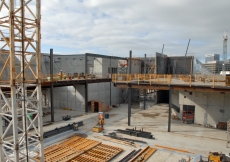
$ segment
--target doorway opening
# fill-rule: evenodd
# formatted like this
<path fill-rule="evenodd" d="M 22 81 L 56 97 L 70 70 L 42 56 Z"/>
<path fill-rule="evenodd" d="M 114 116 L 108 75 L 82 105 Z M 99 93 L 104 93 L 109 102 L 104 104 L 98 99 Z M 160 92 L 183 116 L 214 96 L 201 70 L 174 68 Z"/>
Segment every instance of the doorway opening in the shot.
<path fill-rule="evenodd" d="M 183 105 L 182 119 L 183 123 L 192 124 L 194 123 L 195 111 L 195 106 L 193 105 Z"/>
<path fill-rule="evenodd" d="M 99 106 L 98 102 L 94 102 L 94 112 L 99 112 Z"/>

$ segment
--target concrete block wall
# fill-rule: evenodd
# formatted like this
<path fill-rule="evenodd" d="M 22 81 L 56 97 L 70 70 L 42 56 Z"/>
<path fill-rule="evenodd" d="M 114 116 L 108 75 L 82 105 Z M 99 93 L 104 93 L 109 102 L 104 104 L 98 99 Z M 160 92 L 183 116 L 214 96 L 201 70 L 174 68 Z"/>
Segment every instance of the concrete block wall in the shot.
<path fill-rule="evenodd" d="M 166 74 L 167 72 L 167 55 L 162 54 L 160 53 L 156 53 L 155 63 L 156 61 L 155 66 L 156 64 L 156 74 Z"/>
<path fill-rule="evenodd" d="M 108 105 L 110 105 L 110 82 L 107 82 L 103 83 L 98 83 L 88 84 L 88 102 L 92 100 L 99 100 L 103 102 Z M 120 96 L 120 89 L 117 88 L 113 86 L 113 83 L 111 83 L 111 102 L 112 104 L 116 104 L 120 103 L 119 94 Z"/>
<path fill-rule="evenodd" d="M 108 75 L 108 70 L 110 66 L 110 57 L 106 58 L 96 58 L 95 56 L 94 61 L 94 73 L 97 77 L 106 78 L 110 75 Z M 117 68 L 117 72 L 118 70 L 118 60 L 116 59 L 111 59 L 111 68 Z"/>
<path fill-rule="evenodd" d="M 131 69 L 132 74 L 140 74 L 141 72 L 141 68 L 142 60 L 140 59 L 133 58 L 132 61 L 132 71 Z M 127 72 L 129 75 L 129 65 L 127 68 Z M 129 58 L 128 60 L 128 66 L 129 64 Z"/>
<path fill-rule="evenodd" d="M 85 73 L 85 56 L 83 55 L 54 55 L 53 58 L 54 61 L 53 66 L 53 73 L 56 74 L 60 72 L 61 69 L 64 73 L 72 73 L 70 74 L 77 73 Z M 42 70 L 43 74 L 50 74 L 50 56 L 47 54 L 43 54 L 41 63 L 42 65 Z M 45 69 L 43 69 L 44 66 Z"/>
<path fill-rule="evenodd" d="M 83 85 L 74 85 L 76 86 L 56 87 L 54 89 L 54 108 L 56 109 L 60 109 L 64 107 L 66 108 L 70 108 L 73 110 L 81 111 L 85 111 L 85 86 Z M 92 100 L 99 100 L 103 102 L 107 105 L 110 105 L 110 82 L 107 82 L 103 83 L 98 83 L 88 84 L 88 103 Z M 111 103 L 114 104 L 119 104 L 120 102 L 120 89 L 113 86 L 113 83 L 111 83 Z M 48 89 L 46 93 L 49 104 L 50 106 L 50 90 Z"/>
<path fill-rule="evenodd" d="M 178 56 L 180 57 L 168 57 L 168 62 L 169 66 L 167 72 L 169 74 L 190 74 L 192 72 L 193 74 L 193 57 L 191 56 L 186 56 L 188 57 L 182 56 Z"/>
<path fill-rule="evenodd" d="M 229 97 L 230 99 L 230 93 L 210 92 L 192 92 L 192 94 L 186 91 L 179 91 L 179 93 L 173 92 L 172 99 L 173 97 L 173 104 L 177 105 L 176 100 L 177 96 L 179 95 L 179 102 L 180 112 L 178 115 L 179 118 L 183 117 L 182 116 L 183 109 L 183 105 L 194 105 L 195 107 L 195 117 L 194 122 L 197 124 L 206 125 L 210 125 L 216 128 L 216 124 L 218 124 L 218 122 L 227 122 L 230 118 L 230 111 L 229 107 L 230 103 Z"/>
<path fill-rule="evenodd" d="M 84 85 L 77 85 L 75 86 L 57 87 L 54 88 L 54 108 L 56 109 L 60 109 L 64 107 L 67 108 L 71 108 L 72 110 L 85 111 L 85 89 Z M 47 90 L 47 98 L 49 102 L 49 106 L 50 104 L 50 90 Z"/>

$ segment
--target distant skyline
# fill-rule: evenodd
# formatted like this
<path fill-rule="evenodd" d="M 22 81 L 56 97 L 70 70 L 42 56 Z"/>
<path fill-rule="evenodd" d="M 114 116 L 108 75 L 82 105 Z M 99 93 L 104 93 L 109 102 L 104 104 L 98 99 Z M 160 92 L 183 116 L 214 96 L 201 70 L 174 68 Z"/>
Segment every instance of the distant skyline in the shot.
<path fill-rule="evenodd" d="M 189 39 L 191 40 L 188 50 L 188 55 L 192 54 L 203 62 L 206 54 L 220 54 L 222 60 L 223 46 L 223 38 L 225 30 L 229 31 L 230 25 L 229 17 L 230 13 L 229 7 L 230 5 L 230 0 L 215 1 L 205 0 L 172 0 L 168 1 L 164 0 L 145 0 L 141 1 L 137 0 L 128 0 L 124 1 L 120 0 L 75 0 L 77 1 L 67 0 L 63 1 L 59 0 L 53 0 L 49 1 L 42 1 L 41 8 L 42 19 L 41 22 L 42 42 L 41 51 L 44 53 L 49 53 L 49 49 L 53 48 L 55 54 L 76 54 L 93 53 L 125 57 L 129 57 L 129 51 L 133 50 L 133 56 L 142 57 L 146 54 L 149 56 L 154 56 L 156 52 L 161 52 L 164 43 L 164 54 L 171 56 L 181 56 L 185 55 L 186 50 Z M 230 57 L 228 51 L 228 59 Z"/>

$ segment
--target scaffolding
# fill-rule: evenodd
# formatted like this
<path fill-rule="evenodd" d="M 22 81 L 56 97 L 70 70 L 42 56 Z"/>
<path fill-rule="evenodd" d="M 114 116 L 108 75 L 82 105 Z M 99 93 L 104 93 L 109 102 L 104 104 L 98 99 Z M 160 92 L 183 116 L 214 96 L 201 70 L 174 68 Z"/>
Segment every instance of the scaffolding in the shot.
<path fill-rule="evenodd" d="M 197 61 L 194 61 L 193 70 L 193 74 L 210 75 L 213 75 L 213 73 L 203 64 L 196 58 L 193 58 Z"/>
<path fill-rule="evenodd" d="M 35 161 L 33 157 L 38 156 L 40 157 L 41 161 L 44 161 L 43 142 L 42 115 L 42 104 L 41 79 L 42 81 L 41 68 L 40 39 L 41 39 L 40 28 L 40 22 L 41 18 L 40 9 L 40 0 L 2 0 L 0 4 L 0 15 L 2 16 L 0 19 L 0 30 L 1 40 L 0 59 L 3 65 L 0 71 L 0 128 L 0 149 L 0 161 L 14 162 L 25 161 Z M 3 125 L 4 121 L 8 124 Z"/>

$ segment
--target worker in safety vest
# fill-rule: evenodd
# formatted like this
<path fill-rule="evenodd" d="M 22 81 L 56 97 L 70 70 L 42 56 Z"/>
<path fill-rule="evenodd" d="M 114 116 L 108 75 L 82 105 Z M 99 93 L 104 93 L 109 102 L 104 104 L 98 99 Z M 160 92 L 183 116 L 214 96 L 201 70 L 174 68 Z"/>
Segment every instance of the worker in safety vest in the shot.
<path fill-rule="evenodd" d="M 102 131 L 104 128 L 103 127 L 104 123 L 104 119 L 105 118 L 101 117 L 100 116 L 99 123 L 101 125 Z"/>

